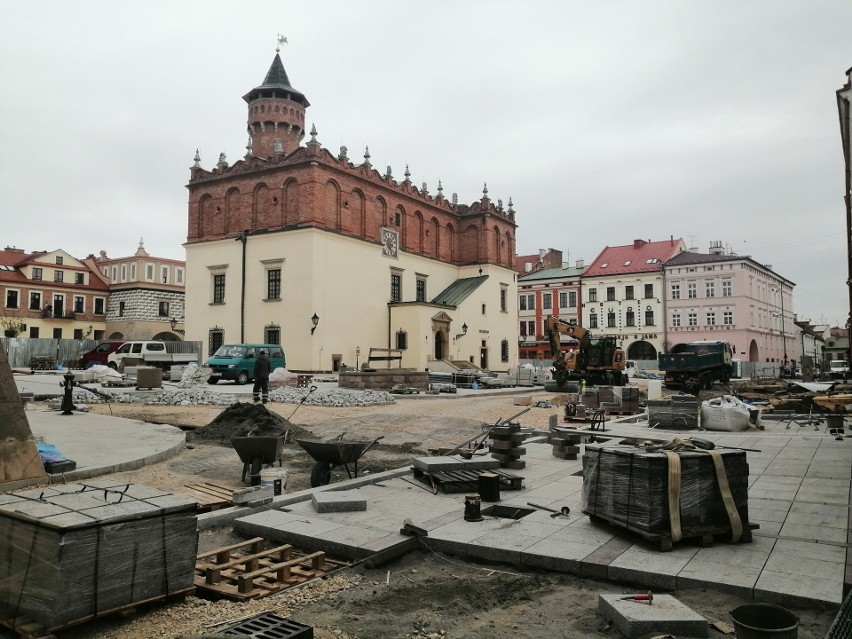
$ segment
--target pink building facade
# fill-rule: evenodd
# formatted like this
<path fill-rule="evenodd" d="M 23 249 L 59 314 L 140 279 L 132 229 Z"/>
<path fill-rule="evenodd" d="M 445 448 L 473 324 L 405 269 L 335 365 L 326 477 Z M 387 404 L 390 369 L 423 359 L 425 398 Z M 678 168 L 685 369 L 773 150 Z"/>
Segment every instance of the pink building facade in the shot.
<path fill-rule="evenodd" d="M 770 265 L 761 264 L 747 256 L 725 254 L 720 242 L 713 242 L 708 255 L 687 251 L 673 257 L 664 264 L 666 335 L 666 351 L 677 344 L 705 340 L 724 340 L 734 345 L 735 358 L 752 362 L 773 362 L 785 366 L 790 362 L 798 361 L 796 330 L 794 325 L 793 290 L 795 284 L 774 272 Z"/>

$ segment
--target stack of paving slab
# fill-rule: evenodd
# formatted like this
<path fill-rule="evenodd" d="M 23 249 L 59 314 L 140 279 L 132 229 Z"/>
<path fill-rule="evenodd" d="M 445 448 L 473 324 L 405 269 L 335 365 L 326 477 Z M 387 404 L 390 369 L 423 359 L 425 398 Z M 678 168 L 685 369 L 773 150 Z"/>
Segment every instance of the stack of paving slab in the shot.
<path fill-rule="evenodd" d="M 580 393 L 579 398 L 579 404 L 583 406 L 591 412 L 594 410 L 599 408 L 599 399 L 597 387 L 583 389 Z"/>
<path fill-rule="evenodd" d="M 0 614 L 7 618 L 20 616 L 34 620 L 47 629 L 60 628 L 143 602 L 190 591 L 193 587 L 197 539 L 196 502 L 145 486 L 106 480 L 93 480 L 84 484 L 65 484 L 0 495 Z"/>
<path fill-rule="evenodd" d="M 492 429 L 490 434 L 491 442 L 489 448 L 492 458 L 499 460 L 501 468 L 514 469 L 525 469 L 525 461 L 520 459 L 527 450 L 521 445 L 525 439 L 525 434 L 521 432 L 521 425 L 515 421 L 505 425 L 497 426 Z"/>
<path fill-rule="evenodd" d="M 615 401 L 620 405 L 619 411 L 631 414 L 639 413 L 640 409 L 639 404 L 640 395 L 638 387 L 629 386 L 613 387 Z"/>
<path fill-rule="evenodd" d="M 681 430 L 686 429 L 697 429 L 700 401 L 697 397 L 690 395 L 674 395 L 667 399 L 661 400 L 651 400 L 647 402 L 649 416 L 648 420 L 650 427 Z"/>
<path fill-rule="evenodd" d="M 565 460 L 577 460 L 580 449 L 581 439 L 581 435 L 577 433 L 570 433 L 556 427 L 550 429 L 550 440 L 553 456 Z"/>
<path fill-rule="evenodd" d="M 583 456 L 583 489 L 582 496 L 583 512 L 605 520 L 614 525 L 648 536 L 671 535 L 672 530 L 669 503 L 669 458 L 662 452 L 638 452 L 634 446 L 603 446 L 599 444 L 587 444 Z M 679 518 L 684 538 L 702 536 L 710 532 L 720 533 L 733 530 L 720 490 L 712 457 L 704 452 L 682 451 L 678 455 L 680 463 Z M 749 469 L 744 451 L 722 449 L 721 454 L 731 494 L 742 524 L 748 523 L 748 483 Z"/>

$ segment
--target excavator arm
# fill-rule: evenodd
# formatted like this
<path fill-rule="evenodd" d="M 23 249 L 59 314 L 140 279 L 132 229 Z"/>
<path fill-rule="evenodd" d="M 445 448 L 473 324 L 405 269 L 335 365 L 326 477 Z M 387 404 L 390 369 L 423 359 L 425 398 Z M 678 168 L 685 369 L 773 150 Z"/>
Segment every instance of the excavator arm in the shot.
<path fill-rule="evenodd" d="M 582 353 L 586 347 L 588 335 L 588 330 L 578 325 L 569 323 L 554 316 L 549 316 L 546 321 L 546 329 L 551 348 L 554 358 L 553 365 L 556 370 L 563 371 L 569 368 L 575 368 L 577 359 L 575 352 L 563 352 L 560 337 L 563 334 L 568 335 L 578 340 L 580 342 L 578 351 Z"/>

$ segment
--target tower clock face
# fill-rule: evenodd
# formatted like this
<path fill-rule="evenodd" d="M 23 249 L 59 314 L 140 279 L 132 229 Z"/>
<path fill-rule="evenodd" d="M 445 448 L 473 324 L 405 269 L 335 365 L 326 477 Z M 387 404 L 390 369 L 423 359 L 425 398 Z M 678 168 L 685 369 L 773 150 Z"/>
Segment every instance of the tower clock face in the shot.
<path fill-rule="evenodd" d="M 398 257 L 398 232 L 396 229 L 388 228 L 382 228 L 382 242 L 383 246 L 382 251 L 384 256 L 394 258 Z"/>

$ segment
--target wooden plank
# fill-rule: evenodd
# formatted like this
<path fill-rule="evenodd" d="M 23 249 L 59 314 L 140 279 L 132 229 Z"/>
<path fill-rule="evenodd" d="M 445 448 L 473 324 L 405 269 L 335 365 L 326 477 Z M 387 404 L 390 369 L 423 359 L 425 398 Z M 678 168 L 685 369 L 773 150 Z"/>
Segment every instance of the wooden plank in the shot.
<path fill-rule="evenodd" d="M 197 555 L 198 560 L 213 556 L 217 556 L 217 562 L 219 555 L 227 553 L 229 556 L 230 551 L 250 547 L 252 548 L 251 552 L 258 552 L 263 549 L 265 539 L 257 537 L 259 538 L 253 538 L 246 541 L 205 552 Z M 227 561 L 227 559 L 223 559 L 222 562 Z"/>

